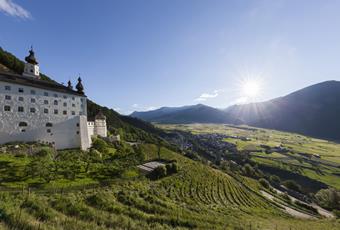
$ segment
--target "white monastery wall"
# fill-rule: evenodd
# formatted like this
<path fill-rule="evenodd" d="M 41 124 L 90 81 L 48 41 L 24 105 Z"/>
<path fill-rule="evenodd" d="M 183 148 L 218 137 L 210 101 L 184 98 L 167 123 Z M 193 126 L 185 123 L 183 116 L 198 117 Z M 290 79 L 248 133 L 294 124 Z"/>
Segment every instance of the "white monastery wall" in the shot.
<path fill-rule="evenodd" d="M 83 149 L 90 147 L 90 141 L 87 139 L 88 133 L 86 118 L 87 114 L 86 101 L 86 97 L 79 96 L 71 94 L 14 84 L 4 82 L 0 82 L 0 144 L 15 141 L 36 141 L 38 140 L 55 144 L 56 148 L 60 149 L 81 147 Z M 83 134 L 86 138 L 81 142 Z M 4 111 L 9 109 L 10 107 L 10 111 Z"/>

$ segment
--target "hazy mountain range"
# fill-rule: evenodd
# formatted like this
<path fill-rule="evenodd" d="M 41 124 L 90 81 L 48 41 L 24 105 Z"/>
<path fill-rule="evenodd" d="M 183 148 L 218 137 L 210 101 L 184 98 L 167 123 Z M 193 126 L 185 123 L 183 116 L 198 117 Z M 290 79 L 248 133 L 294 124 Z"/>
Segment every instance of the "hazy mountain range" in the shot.
<path fill-rule="evenodd" d="M 334 140 L 340 140 L 340 81 L 326 81 L 302 89 L 285 96 L 262 102 L 239 105 L 234 105 L 222 110 L 200 104 L 196 105 L 179 107 L 164 107 L 155 110 L 143 112 L 133 112 L 130 116 L 151 122 L 166 123 L 218 123 L 245 124 L 257 127 L 267 128 L 299 133 L 311 136 Z"/>

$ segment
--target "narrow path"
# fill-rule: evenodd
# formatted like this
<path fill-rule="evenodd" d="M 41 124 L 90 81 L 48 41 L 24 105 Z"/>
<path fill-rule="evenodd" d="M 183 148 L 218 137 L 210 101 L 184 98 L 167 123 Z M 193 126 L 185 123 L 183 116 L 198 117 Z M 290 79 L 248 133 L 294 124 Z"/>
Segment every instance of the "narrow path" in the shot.
<path fill-rule="evenodd" d="M 296 198 L 289 195 L 288 195 L 293 202 L 298 201 L 307 205 L 309 205 L 316 209 L 317 209 L 318 213 L 326 218 L 335 218 L 335 215 L 331 212 L 327 210 L 324 209 L 318 205 L 314 203 L 309 204 Z M 273 188 L 277 193 L 282 194 L 283 192 L 275 188 Z"/>
<path fill-rule="evenodd" d="M 285 212 L 295 217 L 305 219 L 315 219 L 317 218 L 309 214 L 301 212 L 291 208 L 286 205 L 284 205 L 275 201 L 275 197 L 270 194 L 266 192 L 261 190 L 261 192 L 265 197 L 274 202 L 281 207 L 282 207 Z"/>

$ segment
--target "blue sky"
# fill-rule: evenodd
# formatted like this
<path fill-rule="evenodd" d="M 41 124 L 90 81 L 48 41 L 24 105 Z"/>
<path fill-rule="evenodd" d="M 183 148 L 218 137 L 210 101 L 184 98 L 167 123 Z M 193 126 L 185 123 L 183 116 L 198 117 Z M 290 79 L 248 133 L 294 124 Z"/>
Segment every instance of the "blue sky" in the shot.
<path fill-rule="evenodd" d="M 75 81 L 79 73 L 82 77 L 88 97 L 101 104 L 127 114 L 135 110 L 143 110 L 165 106 L 177 106 L 201 103 L 222 108 L 240 101 L 246 96 L 242 86 L 247 79 L 251 79 L 260 85 L 260 94 L 248 100 L 262 101 L 283 95 L 312 84 L 327 80 L 340 80 L 340 1 L 334 0 L 237 0 L 233 1 L 197 0 L 91 0 L 56 1 L 36 0 L 32 1 L 14 0 L 0 0 L 0 46 L 23 59 L 27 54 L 28 48 L 33 45 L 40 64 L 41 71 L 60 82 Z"/>

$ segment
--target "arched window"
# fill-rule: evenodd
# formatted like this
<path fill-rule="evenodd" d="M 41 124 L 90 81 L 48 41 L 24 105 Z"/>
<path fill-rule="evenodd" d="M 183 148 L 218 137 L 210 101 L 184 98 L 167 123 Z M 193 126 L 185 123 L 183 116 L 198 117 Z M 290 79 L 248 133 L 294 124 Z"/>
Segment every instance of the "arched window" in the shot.
<path fill-rule="evenodd" d="M 27 127 L 27 123 L 25 122 L 20 122 L 19 125 L 19 127 Z"/>
<path fill-rule="evenodd" d="M 51 123 L 46 123 L 46 127 L 53 127 L 53 124 Z"/>

